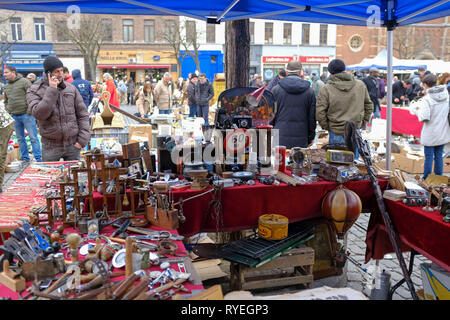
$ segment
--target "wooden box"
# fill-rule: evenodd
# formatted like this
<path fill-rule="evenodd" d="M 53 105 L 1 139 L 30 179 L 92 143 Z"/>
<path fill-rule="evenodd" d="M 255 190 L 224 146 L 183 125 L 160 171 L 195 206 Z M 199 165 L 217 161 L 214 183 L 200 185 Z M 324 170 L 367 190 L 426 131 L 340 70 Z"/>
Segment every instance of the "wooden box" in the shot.
<path fill-rule="evenodd" d="M 230 286 L 232 290 L 249 290 L 274 287 L 303 284 L 308 288 L 312 288 L 313 277 L 314 251 L 313 249 L 304 245 L 302 245 L 291 250 L 257 268 L 250 268 L 240 264 L 232 262 L 230 266 Z"/>
<path fill-rule="evenodd" d="M 166 210 L 158 208 L 156 214 L 156 219 L 155 216 L 155 206 L 146 206 L 145 217 L 152 225 L 167 229 L 176 229 L 179 227 L 179 223 L 178 210 Z"/>

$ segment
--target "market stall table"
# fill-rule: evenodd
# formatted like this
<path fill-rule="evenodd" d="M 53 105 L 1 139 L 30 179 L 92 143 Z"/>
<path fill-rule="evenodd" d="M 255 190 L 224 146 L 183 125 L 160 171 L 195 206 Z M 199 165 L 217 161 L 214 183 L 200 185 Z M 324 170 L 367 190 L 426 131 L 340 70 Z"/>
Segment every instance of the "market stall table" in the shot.
<path fill-rule="evenodd" d="M 204 290 L 202 283 L 196 272 L 181 240 L 173 240 L 177 247 L 176 255 L 170 255 L 172 254 L 165 255 L 169 258 L 185 258 L 183 262 L 186 270 L 180 270 L 178 263 L 171 263 L 170 266 L 174 271 L 186 272 L 191 273 L 192 281 L 187 281 L 182 284 L 189 291 L 185 293 L 181 292 L 179 293 L 183 295 L 194 295 L 199 292 Z M 0 297 L 13 299 L 14 300 L 20 299 L 18 293 L 11 290 L 5 286 L 0 284 Z M 152 226 L 147 229 L 157 231 L 168 231 L 175 235 L 178 235 L 177 230 L 168 230 Z M 115 230 L 111 225 L 103 229 L 100 235 L 109 235 Z M 126 278 L 125 275 L 121 275 L 111 278 L 111 281 L 115 283 Z M 144 270 L 145 272 L 158 271 L 163 271 L 157 266 L 152 266 L 148 269 Z M 72 232 L 79 232 L 71 228 L 66 228 L 63 233 L 66 235 Z M 126 270 L 124 268 L 117 268 L 113 267 L 110 271 L 115 273 Z M 81 261 L 85 260 L 83 256 L 79 254 L 80 260 Z M 88 240 L 87 242 L 95 244 L 95 240 Z M 31 286 L 32 281 L 27 282 L 27 287 Z M 64 259 L 71 260 L 67 255 Z M 158 288 L 157 284 L 154 289 Z M 158 244 L 154 240 L 153 243 Z M 131 235 L 138 235 L 136 234 L 130 234 Z M 108 262 L 110 265 L 111 261 Z"/>
<path fill-rule="evenodd" d="M 183 202 L 183 211 L 187 221 L 179 225 L 178 232 L 184 236 L 191 236 L 201 232 L 229 232 L 250 229 L 257 226 L 258 217 L 263 214 L 274 213 L 283 215 L 289 218 L 289 222 L 293 222 L 322 217 L 321 208 L 321 201 L 327 193 L 337 187 L 338 182 L 320 181 L 315 183 L 296 186 L 289 186 L 283 183 L 279 185 L 265 185 L 258 182 L 253 186 L 245 185 L 222 189 L 220 196 L 220 206 L 212 200 L 218 200 L 219 195 L 213 191 L 197 198 Z M 370 180 L 348 181 L 344 186 L 358 194 L 361 199 L 364 209 L 371 212 L 377 205 Z M 175 202 L 205 193 L 212 187 L 200 191 L 186 190 L 173 192 L 173 198 Z M 94 205 L 97 211 L 101 209 L 101 198 L 99 194 L 94 193 Z M 384 189 L 387 185 L 387 180 L 379 180 L 380 188 Z M 222 210 L 219 217 L 215 216 L 218 212 L 214 212 L 214 208 Z"/>
<path fill-rule="evenodd" d="M 423 123 L 419 122 L 417 116 L 409 114 L 409 108 L 399 107 L 392 107 L 392 132 L 400 133 L 407 135 L 412 135 L 416 137 L 420 137 Z M 380 111 L 382 119 L 386 119 L 386 106 L 382 106 Z"/>
<path fill-rule="evenodd" d="M 446 223 L 442 221 L 443 216 L 437 211 L 429 212 L 422 210 L 422 207 L 410 207 L 398 201 L 385 200 L 387 210 L 389 214 L 401 241 L 401 245 L 402 251 L 407 251 L 414 250 L 450 272 L 450 223 Z M 385 254 L 394 252 L 385 226 L 381 216 L 377 210 L 371 215 L 368 227 L 366 242 L 366 263 L 371 259 L 383 259 Z"/>

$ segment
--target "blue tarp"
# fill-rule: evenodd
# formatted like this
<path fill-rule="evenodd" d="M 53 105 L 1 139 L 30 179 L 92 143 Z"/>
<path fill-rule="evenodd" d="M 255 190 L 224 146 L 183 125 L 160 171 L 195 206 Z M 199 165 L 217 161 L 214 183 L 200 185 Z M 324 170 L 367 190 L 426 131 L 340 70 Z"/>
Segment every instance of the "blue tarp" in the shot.
<path fill-rule="evenodd" d="M 424 0 L 420 1 L 414 0 L 346 0 L 325 1 L 321 0 L 306 1 L 302 0 L 290 0 L 286 1 L 272 0 L 199 0 L 192 1 L 178 0 L 163 1 L 157 0 L 142 0 L 138 1 L 128 0 L 89 0 L 69 1 L 35 0 L 0 0 L 0 9 L 42 12 L 63 12 L 72 13 L 70 6 L 74 5 L 78 7 L 82 13 L 134 15 L 174 15 L 187 16 L 203 20 L 222 18 L 221 21 L 235 20 L 247 18 L 255 18 L 311 22 L 320 22 L 332 24 L 371 26 L 374 17 L 380 22 L 394 21 L 399 25 L 406 25 L 430 20 L 450 15 L 450 1 L 446 0 L 438 1 Z"/>

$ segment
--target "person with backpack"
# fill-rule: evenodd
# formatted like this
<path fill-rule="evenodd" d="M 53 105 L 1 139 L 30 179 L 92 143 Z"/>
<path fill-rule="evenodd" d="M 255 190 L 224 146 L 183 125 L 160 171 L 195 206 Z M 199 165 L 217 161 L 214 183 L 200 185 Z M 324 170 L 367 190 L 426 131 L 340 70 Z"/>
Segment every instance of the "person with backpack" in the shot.
<path fill-rule="evenodd" d="M 125 80 L 123 77 L 119 82 L 118 87 L 119 97 L 119 101 L 120 103 L 124 103 L 125 100 L 126 102 L 127 96 L 128 89 L 126 85 Z"/>
<path fill-rule="evenodd" d="M 443 157 L 444 147 L 446 143 L 450 142 L 450 126 L 448 118 L 449 112 L 449 95 L 445 85 L 437 85 L 437 77 L 433 74 L 426 74 L 422 80 L 422 85 L 424 89 L 424 96 L 410 105 L 410 113 L 417 116 L 419 121 L 423 123 L 420 140 L 421 143 L 424 147 L 425 158 L 423 179 L 426 179 L 429 174 L 431 174 L 434 161 L 434 173 L 437 175 L 443 175 Z"/>

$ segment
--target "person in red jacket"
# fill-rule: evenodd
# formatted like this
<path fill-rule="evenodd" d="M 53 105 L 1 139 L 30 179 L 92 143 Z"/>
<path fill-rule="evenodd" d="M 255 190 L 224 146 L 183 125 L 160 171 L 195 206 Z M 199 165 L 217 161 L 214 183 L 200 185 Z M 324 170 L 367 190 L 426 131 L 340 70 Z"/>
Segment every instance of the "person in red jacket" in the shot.
<path fill-rule="evenodd" d="M 69 82 L 67 83 L 72 83 L 73 81 L 74 80 L 67 67 L 63 67 L 63 73 L 64 81 Z"/>
<path fill-rule="evenodd" d="M 118 107 L 120 107 L 120 104 L 116 87 L 115 83 L 112 77 L 109 73 L 104 73 L 103 75 L 103 79 L 106 84 L 106 92 L 107 90 L 110 94 L 110 97 L 109 104 Z"/>

